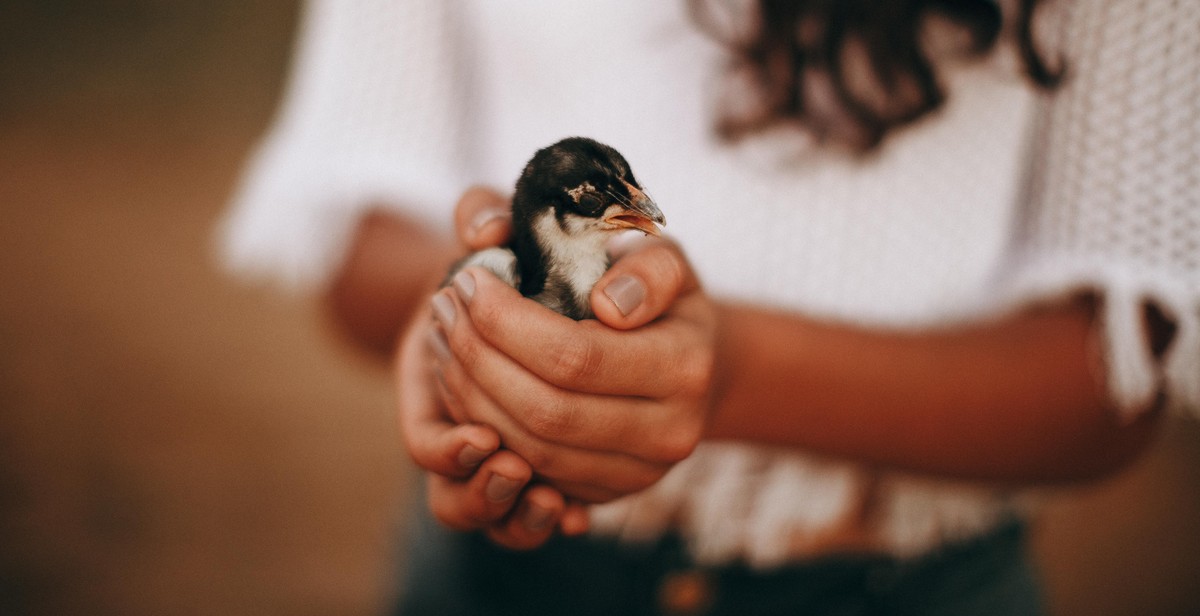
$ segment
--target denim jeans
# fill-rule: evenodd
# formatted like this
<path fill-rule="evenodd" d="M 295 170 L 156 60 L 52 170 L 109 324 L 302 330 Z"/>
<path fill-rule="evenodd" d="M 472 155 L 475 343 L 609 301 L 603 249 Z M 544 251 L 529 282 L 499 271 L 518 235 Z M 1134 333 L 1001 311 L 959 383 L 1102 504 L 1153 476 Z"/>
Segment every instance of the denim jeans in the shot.
<path fill-rule="evenodd" d="M 409 550 L 408 577 L 397 613 L 406 616 L 684 615 L 689 614 L 753 616 L 762 615 L 925 615 L 938 616 L 1007 615 L 1036 616 L 1042 613 L 1040 590 L 1026 551 L 1023 525 L 1014 521 L 981 538 L 943 548 L 926 556 L 904 560 L 881 556 L 832 556 L 761 572 L 741 566 L 697 567 L 690 562 L 678 537 L 666 537 L 653 546 L 630 546 L 595 538 L 556 538 L 538 550 L 516 553 L 496 546 L 478 534 L 449 532 L 423 516 Z"/>

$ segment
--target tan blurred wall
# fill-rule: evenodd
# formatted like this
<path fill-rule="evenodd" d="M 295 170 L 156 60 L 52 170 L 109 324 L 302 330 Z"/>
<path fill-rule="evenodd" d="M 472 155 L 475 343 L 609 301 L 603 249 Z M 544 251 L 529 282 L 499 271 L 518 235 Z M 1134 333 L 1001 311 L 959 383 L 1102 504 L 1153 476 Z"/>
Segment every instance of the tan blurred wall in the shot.
<path fill-rule="evenodd" d="M 285 65 L 297 7 L 284 0 L 198 2 L 11 0 L 0 7 L 0 613 L 67 614 L 367 614 L 379 611 L 394 588 L 390 555 L 409 470 L 394 441 L 387 374 L 340 346 L 312 300 L 235 285 L 214 268 L 209 236 L 244 157 L 270 116 Z M 1058 615 L 1200 614 L 1200 431 L 1192 424 L 1172 426 L 1144 462 L 1115 480 L 1075 491 L 1052 507 L 1037 528 L 1037 542 Z"/>
<path fill-rule="evenodd" d="M 0 415 L 0 614 L 368 614 L 378 612 L 391 588 L 390 551 L 405 478 L 389 412 L 391 398 L 385 374 L 344 351 L 324 326 L 313 301 L 234 285 L 213 266 L 210 235 L 243 159 L 270 115 L 281 80 L 297 10 L 293 2 L 218 0 L 202 2 L 28 2 L 0 2 Z"/>

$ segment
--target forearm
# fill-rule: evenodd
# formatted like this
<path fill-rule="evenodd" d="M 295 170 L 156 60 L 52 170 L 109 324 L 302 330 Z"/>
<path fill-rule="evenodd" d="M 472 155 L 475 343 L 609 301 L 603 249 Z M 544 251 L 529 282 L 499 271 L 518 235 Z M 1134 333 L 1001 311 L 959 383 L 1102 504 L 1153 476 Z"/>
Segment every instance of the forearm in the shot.
<path fill-rule="evenodd" d="M 1087 302 L 1077 301 L 1016 314 L 1005 319 L 973 326 L 911 334 L 834 325 L 747 306 L 722 305 L 722 333 L 717 362 L 721 376 L 708 438 L 771 442 L 903 469 L 967 478 L 1020 482 L 1066 481 L 1101 475 L 1121 466 L 1141 449 L 1154 429 L 1156 413 L 1148 413 L 1132 425 L 1122 425 L 1107 401 L 1089 350 L 1093 310 Z"/>
<path fill-rule="evenodd" d="M 364 217 L 344 262 L 325 297 L 335 322 L 357 346 L 383 359 L 389 358 L 394 350 L 397 336 L 415 312 L 418 302 L 436 287 L 457 254 L 454 244 L 446 237 L 398 215 L 376 212 Z"/>

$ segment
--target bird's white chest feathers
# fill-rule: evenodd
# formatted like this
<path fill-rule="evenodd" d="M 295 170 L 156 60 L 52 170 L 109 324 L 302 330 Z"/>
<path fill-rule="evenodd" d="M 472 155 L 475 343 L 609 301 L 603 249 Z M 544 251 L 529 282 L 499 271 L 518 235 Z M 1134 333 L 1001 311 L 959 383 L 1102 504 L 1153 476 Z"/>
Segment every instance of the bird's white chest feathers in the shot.
<path fill-rule="evenodd" d="M 549 268 L 547 273 L 548 281 L 566 285 L 581 304 L 586 306 L 593 286 L 609 267 L 609 261 L 605 246 L 608 234 L 594 226 L 594 220 L 569 215 L 564 218 L 566 230 L 560 227 L 552 211 L 547 211 L 536 218 L 533 222 L 540 246 L 548 258 Z"/>

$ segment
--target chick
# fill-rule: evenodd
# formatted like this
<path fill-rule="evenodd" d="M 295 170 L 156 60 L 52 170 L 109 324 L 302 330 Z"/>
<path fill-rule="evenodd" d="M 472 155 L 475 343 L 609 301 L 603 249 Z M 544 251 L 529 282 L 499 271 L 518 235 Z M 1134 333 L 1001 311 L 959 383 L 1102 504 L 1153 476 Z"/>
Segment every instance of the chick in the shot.
<path fill-rule="evenodd" d="M 594 317 L 589 300 L 591 289 L 611 264 L 605 246 L 613 233 L 633 229 L 652 235 L 660 235 L 659 225 L 665 225 L 665 218 L 655 203 L 645 193 L 623 156 L 613 148 L 588 138 L 571 137 L 539 150 L 527 164 L 516 184 L 512 207 L 512 235 L 508 245 L 476 252 L 462 260 L 452 269 L 450 276 L 467 266 L 483 266 L 528 297 L 576 321 Z"/>

